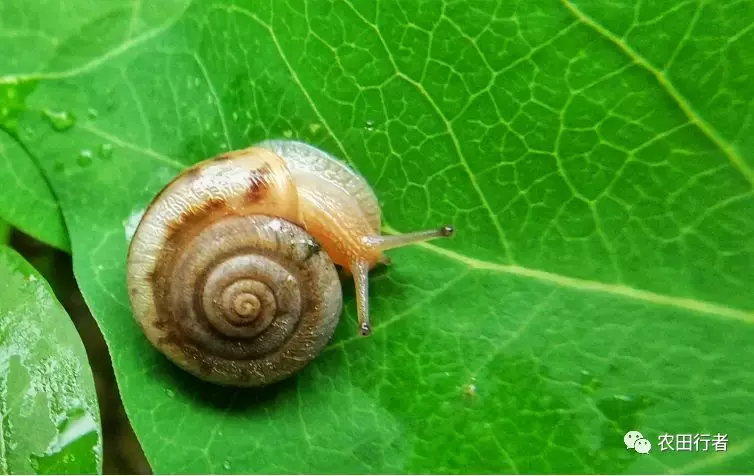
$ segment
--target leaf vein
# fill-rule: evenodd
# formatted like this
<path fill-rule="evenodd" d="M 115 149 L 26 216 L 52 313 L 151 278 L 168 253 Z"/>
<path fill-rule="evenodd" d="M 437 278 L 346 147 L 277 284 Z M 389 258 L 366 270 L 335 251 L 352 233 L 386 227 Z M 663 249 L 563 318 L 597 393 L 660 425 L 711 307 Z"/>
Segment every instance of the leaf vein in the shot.
<path fill-rule="evenodd" d="M 235 5 L 215 5 L 214 8 L 237 13 L 248 17 L 258 24 L 267 31 L 281 59 L 291 75 L 293 80 L 299 88 L 317 117 L 337 145 L 344 157 L 347 159 L 347 155 L 345 147 L 322 114 L 307 89 L 303 84 L 295 69 L 293 67 L 278 40 L 274 29 L 269 25 L 264 22 L 252 12 Z M 349 160 L 349 163 L 358 170 L 358 167 Z"/>
<path fill-rule="evenodd" d="M 621 50 L 627 57 L 653 75 L 659 84 L 687 117 L 709 140 L 719 148 L 750 183 L 754 187 L 754 171 L 746 163 L 732 145 L 728 143 L 716 129 L 696 112 L 689 102 L 675 87 L 670 81 L 665 73 L 654 66 L 626 43 L 626 42 L 585 14 L 569 0 L 561 0 L 562 4 L 581 22 L 594 30 Z"/>
<path fill-rule="evenodd" d="M 53 72 L 39 72 L 24 74 L 12 74 L 0 76 L 0 84 L 14 84 L 22 82 L 50 79 L 63 79 L 78 76 L 93 70 L 110 60 L 115 58 L 144 43 L 158 36 L 169 29 L 183 14 L 185 10 L 185 8 L 175 16 L 169 19 L 161 25 L 127 41 L 101 55 L 87 62 L 82 65 L 68 70 Z"/>
<path fill-rule="evenodd" d="M 395 323 L 403 319 L 441 294 L 451 288 L 459 281 L 465 278 L 470 273 L 467 271 L 458 274 L 458 275 L 433 291 L 427 296 L 419 300 L 413 305 L 396 314 L 391 318 L 379 323 L 373 327 L 373 333 L 379 330 Z M 344 339 L 326 347 L 323 352 L 325 352 L 343 347 L 349 343 L 364 339 L 360 336 L 356 336 L 350 338 Z"/>
<path fill-rule="evenodd" d="M 209 75 L 208 71 L 201 58 L 198 54 L 194 53 L 193 57 L 201 71 L 207 85 L 213 98 L 213 102 L 215 103 L 215 107 L 218 113 L 221 125 L 226 141 L 226 145 L 230 150 L 234 149 L 232 143 L 226 122 L 225 115 L 220 99 Z"/>
<path fill-rule="evenodd" d="M 497 214 L 495 214 L 486 196 L 479 185 L 463 152 L 460 143 L 453 127 L 452 121 L 448 118 L 436 102 L 428 92 L 421 82 L 415 80 L 406 74 L 402 72 L 398 65 L 395 61 L 387 44 L 377 25 L 371 22 L 366 18 L 349 2 L 345 2 L 351 9 L 364 23 L 368 27 L 373 31 L 381 43 L 396 75 L 417 89 L 427 100 L 429 104 L 434 110 L 443 123 L 461 164 L 468 177 L 471 184 L 479 198 L 484 208 L 488 213 L 493 225 L 496 230 L 501 244 L 507 258 L 512 261 L 513 259 L 505 234 Z"/>

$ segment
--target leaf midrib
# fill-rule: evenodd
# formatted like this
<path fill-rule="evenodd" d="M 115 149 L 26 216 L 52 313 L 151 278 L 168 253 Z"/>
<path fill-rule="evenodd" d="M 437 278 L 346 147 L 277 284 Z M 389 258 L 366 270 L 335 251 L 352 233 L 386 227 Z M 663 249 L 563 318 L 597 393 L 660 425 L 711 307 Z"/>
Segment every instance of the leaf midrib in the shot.
<path fill-rule="evenodd" d="M 553 283 L 560 286 L 573 289 L 611 294 L 649 303 L 674 307 L 727 319 L 742 321 L 754 325 L 754 311 L 748 311 L 731 307 L 708 301 L 666 295 L 619 284 L 610 284 L 597 281 L 587 280 L 516 265 L 501 264 L 478 259 L 428 243 L 414 245 L 462 263 L 471 268 L 534 279 L 539 281 Z M 383 230 L 391 234 L 399 234 L 400 232 L 388 226 L 384 226 Z"/>

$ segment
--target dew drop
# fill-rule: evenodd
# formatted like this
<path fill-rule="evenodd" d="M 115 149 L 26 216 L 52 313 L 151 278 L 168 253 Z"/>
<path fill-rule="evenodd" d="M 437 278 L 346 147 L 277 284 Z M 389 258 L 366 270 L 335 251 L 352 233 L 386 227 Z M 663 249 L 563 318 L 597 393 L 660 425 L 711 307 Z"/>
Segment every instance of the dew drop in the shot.
<path fill-rule="evenodd" d="M 309 125 L 309 129 L 312 134 L 315 134 L 321 129 L 322 125 L 318 123 L 313 123 Z"/>
<path fill-rule="evenodd" d="M 133 236 L 145 212 L 145 209 L 138 209 L 132 212 L 132 213 L 123 223 L 126 240 L 129 242 Z"/>
<path fill-rule="evenodd" d="M 223 467 L 226 471 L 231 469 L 231 465 L 229 461 L 224 461 L 222 465 Z"/>
<path fill-rule="evenodd" d="M 77 161 L 78 164 L 83 167 L 90 165 L 92 161 L 93 157 L 93 153 L 92 151 L 88 149 L 83 149 L 85 150 L 81 150 L 78 158 Z"/>
<path fill-rule="evenodd" d="M 175 394 L 174 390 L 170 389 L 166 389 L 166 393 L 169 398 L 175 398 Z"/>
<path fill-rule="evenodd" d="M 104 159 L 109 159 L 112 157 L 114 148 L 113 148 L 112 144 L 107 143 L 100 145 L 99 152 L 99 156 Z"/>
<path fill-rule="evenodd" d="M 75 117 L 69 112 L 57 112 L 49 110 L 45 110 L 43 113 L 45 117 L 56 132 L 63 132 L 68 130 L 75 125 L 76 121 Z"/>
<path fill-rule="evenodd" d="M 372 120 L 367 120 L 365 123 L 364 128 L 368 131 L 370 132 L 374 130 L 375 126 L 375 122 Z"/>
<path fill-rule="evenodd" d="M 98 112 L 97 110 L 93 108 L 89 108 L 87 112 L 87 117 L 90 119 L 94 119 L 98 117 Z"/>

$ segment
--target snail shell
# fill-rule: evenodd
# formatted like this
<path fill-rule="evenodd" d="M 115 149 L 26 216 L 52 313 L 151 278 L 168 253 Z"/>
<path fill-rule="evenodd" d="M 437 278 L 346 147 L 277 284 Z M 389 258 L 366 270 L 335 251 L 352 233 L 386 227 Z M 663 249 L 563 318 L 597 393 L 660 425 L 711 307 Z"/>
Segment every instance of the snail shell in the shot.
<path fill-rule="evenodd" d="M 225 154 L 190 167 L 166 186 L 155 198 L 140 221 L 130 244 L 127 271 L 129 295 L 135 317 L 151 344 L 181 368 L 202 379 L 219 384 L 251 387 L 268 385 L 293 375 L 311 362 L 329 342 L 338 323 L 343 304 L 336 263 L 352 273 L 356 284 L 359 320 L 363 334 L 369 333 L 367 272 L 377 264 L 386 261 L 383 250 L 452 233 L 450 228 L 385 238 L 379 235 L 380 209 L 374 193 L 362 177 L 334 157 L 307 144 L 291 141 L 267 141 L 254 147 Z"/>

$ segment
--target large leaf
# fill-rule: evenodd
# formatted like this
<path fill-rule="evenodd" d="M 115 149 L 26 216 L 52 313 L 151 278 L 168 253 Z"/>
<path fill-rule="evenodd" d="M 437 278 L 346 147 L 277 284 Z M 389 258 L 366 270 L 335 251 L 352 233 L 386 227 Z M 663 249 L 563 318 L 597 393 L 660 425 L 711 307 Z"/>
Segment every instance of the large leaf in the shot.
<path fill-rule="evenodd" d="M 41 275 L 14 251 L 0 244 L 0 360 L 0 412 L 2 416 L 0 427 L 0 474 L 40 474 L 99 473 L 101 469 L 102 444 L 99 415 L 93 378 L 84 347 L 72 322 Z"/>
<path fill-rule="evenodd" d="M 753 133 L 754 13 L 751 2 L 560 2 L 552 0 L 427 2 L 402 1 L 300 2 L 222 0 L 190 5 L 185 11 L 167 5 L 161 26 L 135 38 L 126 27 L 153 19 L 138 8 L 104 13 L 83 1 L 66 2 L 75 12 L 92 12 L 91 27 L 46 33 L 61 45 L 48 64 L 7 70 L 5 82 L 34 83 L 17 120 L 21 141 L 41 163 L 60 201 L 70 233 L 77 278 L 109 344 L 126 410 L 156 472 L 685 472 L 753 472 L 754 442 L 750 435 L 754 325 Z M 349 161 L 375 186 L 390 231 L 406 231 L 451 222 L 460 230 L 456 239 L 390 253 L 395 265 L 372 279 L 373 337 L 357 338 L 352 292 L 346 284 L 346 310 L 331 347 L 298 377 L 266 391 L 231 390 L 204 384 L 180 371 L 149 346 L 132 317 L 124 284 L 127 241 L 147 203 L 179 170 L 206 157 L 273 137 L 292 137 L 314 143 Z M 661 452 L 657 447 L 659 433 L 727 433 L 728 452 Z M 643 431 L 656 447 L 647 457 L 626 451 L 622 436 L 629 428 Z M 72 114 L 78 121 L 61 134 L 52 127 L 44 111 Z"/>

